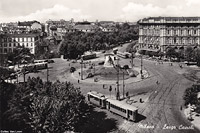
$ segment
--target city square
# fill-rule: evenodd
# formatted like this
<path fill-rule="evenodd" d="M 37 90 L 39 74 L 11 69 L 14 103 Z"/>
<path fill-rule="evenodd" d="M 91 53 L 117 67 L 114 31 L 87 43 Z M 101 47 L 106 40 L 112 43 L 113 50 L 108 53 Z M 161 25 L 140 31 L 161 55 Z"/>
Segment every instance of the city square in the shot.
<path fill-rule="evenodd" d="M 184 125 L 189 127 L 190 123 L 185 120 L 184 111 L 179 109 L 184 103 L 182 97 L 184 92 L 184 88 L 186 88 L 192 84 L 192 82 L 187 80 L 183 75 L 191 69 L 198 70 L 198 68 L 191 68 L 186 65 L 183 65 L 183 68 L 180 68 L 179 63 L 173 62 L 173 66 L 171 66 L 171 62 L 167 62 L 159 63 L 156 61 L 143 58 L 143 60 L 145 71 L 148 73 L 143 80 L 141 76 L 135 77 L 128 79 L 124 80 L 125 84 L 125 92 L 129 92 L 130 98 L 127 99 L 127 97 L 123 99 L 122 88 L 122 84 L 123 80 L 120 78 L 120 96 L 126 104 L 132 105 L 138 108 L 139 115 L 139 123 L 133 123 L 123 119 L 118 116 L 113 115 L 108 112 L 107 111 L 108 115 L 115 118 L 116 116 L 119 121 L 119 131 L 134 132 L 149 132 L 149 130 L 153 130 L 157 132 L 162 131 L 165 124 L 170 126 L 171 125 Z M 80 65 L 81 60 L 74 63 L 65 59 L 54 59 L 55 63 L 49 65 L 49 80 L 54 81 L 58 80 L 61 81 L 70 81 L 76 86 L 81 88 L 81 92 L 86 96 L 88 91 L 95 91 L 103 94 L 112 99 L 116 99 L 116 80 L 100 80 L 96 83 L 93 78 L 85 79 L 81 80 L 81 76 L 79 75 L 81 64 Z M 45 80 L 46 80 L 46 70 L 42 70 L 41 72 L 37 73 L 31 73 L 26 75 L 26 79 L 29 76 L 38 76 Z M 141 62 L 141 58 L 134 58 L 134 66 L 140 70 Z M 97 58 L 90 61 L 97 64 L 103 60 L 104 60 L 104 55 L 99 54 L 101 55 Z M 121 58 L 119 63 L 127 64 L 131 66 L 130 59 L 125 59 Z M 167 132 L 183 132 L 183 130 L 179 130 L 178 127 L 174 130 L 168 129 L 164 130 Z M 71 74 L 70 67 L 75 67 L 77 70 Z M 144 125 L 150 126 L 154 126 L 154 128 L 148 128 Z M 111 92 L 109 90 L 110 85 L 113 88 Z M 23 82 L 23 75 L 19 79 Z M 186 132 L 190 132 L 189 128 Z M 141 104 L 140 99 L 142 99 L 142 103 Z M 141 124 L 145 126 L 138 125 Z M 158 123 L 156 125 L 153 123 Z M 190 131 L 193 132 L 193 129 Z M 179 118 L 177 121 L 177 117 Z M 168 121 L 170 121 L 169 125 Z"/>
<path fill-rule="evenodd" d="M 0 106 L 0 132 L 3 133 L 77 133 L 196 133 L 200 132 L 200 19 L 199 9 L 200 3 L 198 0 L 185 0 L 169 1 L 147 0 L 142 1 L 134 0 L 104 0 L 100 1 L 96 0 L 73 1 L 67 0 L 63 1 L 47 0 L 36 1 L 30 0 L 10 1 L 12 0 L 1 0 L 0 5 Z"/>

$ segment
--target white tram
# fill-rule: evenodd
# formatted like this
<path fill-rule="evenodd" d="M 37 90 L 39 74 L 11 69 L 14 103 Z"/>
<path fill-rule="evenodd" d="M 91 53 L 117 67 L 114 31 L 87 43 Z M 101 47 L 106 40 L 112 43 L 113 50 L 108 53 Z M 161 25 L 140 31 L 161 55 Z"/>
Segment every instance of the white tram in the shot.
<path fill-rule="evenodd" d="M 111 112 L 119 115 L 122 116 L 122 117 L 132 121 L 136 121 L 137 120 L 138 108 L 135 107 L 131 105 L 124 103 L 124 102 L 113 99 L 112 99 L 105 97 L 106 96 L 102 94 L 94 91 L 92 91 L 87 93 L 88 101 L 93 104 L 102 108 L 105 108 Z"/>
<path fill-rule="evenodd" d="M 102 108 L 106 108 L 106 101 L 107 97 L 104 97 L 106 96 L 102 94 L 95 91 L 91 91 L 87 93 L 88 99 L 89 102 L 93 104 Z"/>
<path fill-rule="evenodd" d="M 122 58 L 126 58 L 124 59 L 129 58 L 129 54 L 126 52 L 122 53 L 124 52 L 121 52 L 117 51 L 117 56 L 118 56 Z"/>
<path fill-rule="evenodd" d="M 138 108 L 135 107 L 131 105 L 124 103 L 124 102 L 113 99 L 107 99 L 107 102 L 106 107 L 110 112 L 115 113 L 123 117 L 124 118 L 125 118 L 132 121 L 136 121 L 136 119 L 138 112 Z"/>

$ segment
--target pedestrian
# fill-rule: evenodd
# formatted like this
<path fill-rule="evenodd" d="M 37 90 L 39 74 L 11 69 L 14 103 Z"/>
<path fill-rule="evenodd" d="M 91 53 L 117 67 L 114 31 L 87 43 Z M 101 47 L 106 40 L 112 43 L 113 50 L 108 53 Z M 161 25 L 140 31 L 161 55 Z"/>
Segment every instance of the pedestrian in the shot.
<path fill-rule="evenodd" d="M 140 98 L 140 103 L 142 103 L 142 98 Z"/>
<path fill-rule="evenodd" d="M 182 110 L 182 106 L 180 106 L 180 110 Z"/>
<path fill-rule="evenodd" d="M 80 77 L 80 73 L 79 71 L 79 75 Z"/>
<path fill-rule="evenodd" d="M 160 84 L 159 83 L 157 79 L 156 84 Z"/>
<path fill-rule="evenodd" d="M 78 83 L 80 83 L 80 80 L 78 78 Z"/>

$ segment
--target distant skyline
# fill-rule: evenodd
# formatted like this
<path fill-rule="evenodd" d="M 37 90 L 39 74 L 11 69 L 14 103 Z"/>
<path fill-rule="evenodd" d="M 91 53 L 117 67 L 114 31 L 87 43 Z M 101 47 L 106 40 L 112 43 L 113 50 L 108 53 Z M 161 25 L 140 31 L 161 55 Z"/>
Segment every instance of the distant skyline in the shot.
<path fill-rule="evenodd" d="M 36 20 L 42 22 L 44 22 L 50 19 L 53 20 L 58 20 L 62 19 L 69 20 L 72 18 L 76 21 L 84 21 L 82 20 L 94 21 L 98 20 L 100 21 L 105 20 L 123 22 L 127 21 L 130 22 L 135 22 L 145 17 L 171 16 L 179 16 L 179 17 L 183 16 L 185 17 L 190 16 L 195 17 L 200 16 L 200 0 L 0 0 L 0 22 L 10 22 L 25 21 Z"/>

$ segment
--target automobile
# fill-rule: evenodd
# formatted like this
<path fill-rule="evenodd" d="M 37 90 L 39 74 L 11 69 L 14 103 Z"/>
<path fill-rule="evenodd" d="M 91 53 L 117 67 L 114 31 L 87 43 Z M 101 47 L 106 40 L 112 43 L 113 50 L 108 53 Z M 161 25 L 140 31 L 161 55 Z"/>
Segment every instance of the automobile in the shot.
<path fill-rule="evenodd" d="M 70 69 L 71 74 L 72 73 L 77 70 L 75 69 L 77 68 L 72 67 Z"/>
<path fill-rule="evenodd" d="M 169 59 L 165 58 L 163 58 L 163 61 L 169 61 Z"/>
<path fill-rule="evenodd" d="M 76 60 L 72 60 L 71 63 L 76 63 L 77 61 Z"/>
<path fill-rule="evenodd" d="M 45 62 L 50 63 L 55 63 L 54 60 L 50 59 L 46 60 L 45 61 Z"/>
<path fill-rule="evenodd" d="M 123 68 L 124 69 L 129 69 L 129 66 L 128 65 L 124 65 Z"/>
<path fill-rule="evenodd" d="M 103 50 L 102 53 L 105 53 L 107 51 Z"/>
<path fill-rule="evenodd" d="M 102 61 L 97 64 L 99 65 L 103 65 L 104 63 L 104 61 Z"/>

